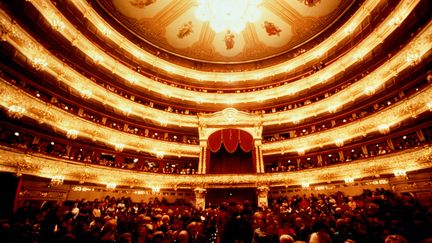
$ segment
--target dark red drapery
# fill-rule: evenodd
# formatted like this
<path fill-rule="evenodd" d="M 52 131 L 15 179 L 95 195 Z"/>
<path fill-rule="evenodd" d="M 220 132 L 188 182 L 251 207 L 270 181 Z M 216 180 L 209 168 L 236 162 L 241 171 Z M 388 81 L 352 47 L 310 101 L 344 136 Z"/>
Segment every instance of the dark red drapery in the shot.
<path fill-rule="evenodd" d="M 253 160 L 252 152 L 244 152 L 241 148 L 237 147 L 237 149 L 232 153 L 227 151 L 224 146 L 219 151 L 215 152 L 210 152 L 209 160 L 210 160 L 209 166 L 208 173 L 213 174 L 234 174 L 253 173 L 255 172 L 254 165 L 255 164 Z"/>
<path fill-rule="evenodd" d="M 252 135 L 242 130 L 236 129 L 224 129 L 216 132 L 210 135 L 207 142 L 208 146 L 206 150 L 206 173 L 214 173 L 218 174 L 223 173 L 251 173 L 255 172 L 256 159 L 254 152 L 254 143 Z"/>
<path fill-rule="evenodd" d="M 224 144 L 226 151 L 230 153 L 234 153 L 239 145 L 244 152 L 248 152 L 252 151 L 253 147 L 253 137 L 248 133 L 244 131 L 237 129 L 225 129 L 216 132 L 210 135 L 208 139 L 208 148 L 214 153 L 220 150 L 222 144 Z"/>

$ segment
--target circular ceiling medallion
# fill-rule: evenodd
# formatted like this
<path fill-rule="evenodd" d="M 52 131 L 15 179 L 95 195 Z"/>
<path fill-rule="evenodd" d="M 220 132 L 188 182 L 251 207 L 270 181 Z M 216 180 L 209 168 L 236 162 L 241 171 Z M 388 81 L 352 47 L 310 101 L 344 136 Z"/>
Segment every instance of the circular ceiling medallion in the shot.
<path fill-rule="evenodd" d="M 248 62 L 265 59 L 284 53 L 309 40 L 330 26 L 349 8 L 354 1 L 328 0 L 232 0 L 228 1 L 202 0 L 112 0 L 108 1 L 98 1 L 101 6 L 112 18 L 138 37 L 150 44 L 166 52 L 190 59 L 204 62 L 225 63 L 235 63 Z"/>

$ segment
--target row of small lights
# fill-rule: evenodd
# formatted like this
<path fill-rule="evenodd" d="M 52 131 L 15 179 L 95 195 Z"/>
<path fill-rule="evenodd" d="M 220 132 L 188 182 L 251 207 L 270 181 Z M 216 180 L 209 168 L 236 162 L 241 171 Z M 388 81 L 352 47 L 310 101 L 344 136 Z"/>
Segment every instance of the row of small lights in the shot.
<path fill-rule="evenodd" d="M 92 56 L 94 61 L 96 62 L 100 62 L 103 61 L 102 57 L 100 57 L 94 54 L 89 55 Z M 390 22 L 399 24 L 399 21 L 401 21 L 400 16 L 399 18 L 396 22 L 396 20 L 394 21 L 390 21 Z M 410 61 L 415 55 L 413 54 L 408 55 L 410 56 Z M 56 17 L 55 19 L 57 19 Z"/>
<path fill-rule="evenodd" d="M 23 116 L 26 111 L 26 109 L 20 106 L 16 105 L 11 105 L 8 109 L 8 113 L 12 118 L 19 119 Z M 66 129 L 66 134 L 67 138 L 72 139 L 76 139 L 81 131 L 73 129 Z M 387 124 L 380 124 L 377 128 L 381 134 L 388 134 L 390 131 L 390 126 Z M 122 152 L 125 147 L 125 144 L 116 142 L 111 142 L 116 152 Z M 334 140 L 334 144 L 339 147 L 343 146 L 346 139 L 338 138 Z M 155 157 L 162 159 L 166 153 L 163 151 L 154 151 Z M 297 151 L 298 155 L 302 156 L 305 155 L 307 148 L 298 148 Z M 430 111 L 432 111 L 432 101 L 427 103 L 427 106 Z M 282 150 L 282 155 L 284 152 Z"/>
<path fill-rule="evenodd" d="M 51 177 L 51 184 L 56 185 L 62 185 L 64 181 L 65 177 L 61 175 L 58 175 Z M 408 171 L 399 169 L 398 170 L 394 170 L 393 173 L 395 177 L 406 177 Z M 117 183 L 111 182 L 107 183 L 106 184 L 106 188 L 112 190 L 116 189 L 117 185 Z M 355 179 L 352 177 L 347 177 L 343 179 L 346 184 L 353 184 Z M 152 186 L 151 189 L 152 193 L 159 193 L 161 188 L 158 186 Z M 300 184 L 302 188 L 306 189 L 310 188 L 310 182 L 303 182 Z"/>
<path fill-rule="evenodd" d="M 148 58 L 150 55 L 144 52 L 133 43 L 114 30 L 96 13 L 92 14 L 85 14 L 84 16 L 88 18 L 93 24 L 99 28 L 104 36 L 109 37 L 114 34 L 115 39 L 122 39 L 122 46 L 125 46 L 124 50 L 128 51 L 142 59 L 147 55 Z M 353 21 L 347 22 L 340 32 L 334 34 L 335 37 L 339 35 L 345 37 L 353 33 L 354 31 L 366 17 L 370 15 L 371 9 L 378 6 L 378 2 L 370 1 L 363 6 L 366 7 L 361 9 L 351 18 L 358 21 L 357 25 Z M 197 71 L 192 69 L 182 70 L 184 67 L 177 66 L 171 67 L 175 65 L 170 63 L 171 66 L 163 66 L 161 68 L 168 72 L 174 72 L 179 75 L 183 75 L 189 71 L 193 73 Z M 85 2 L 73 1 L 73 3 L 79 10 L 87 12 L 95 11 Z M 318 58 L 324 55 L 329 50 L 323 50 L 327 43 L 324 43 L 315 48 L 315 50 L 311 56 Z M 399 16 L 394 16 L 388 24 L 389 26 L 398 25 L 402 22 L 402 18 Z M 293 69 L 289 63 L 285 64 L 279 65 L 285 72 Z M 262 73 L 258 73 L 254 75 L 258 79 L 266 76 Z M 335 41 L 333 37 L 328 40 L 329 43 Z M 53 19 L 58 19 L 60 16 L 52 16 Z M 232 81 L 232 79 L 224 79 L 221 81 Z M 361 16 L 363 16 L 363 20 L 357 20 Z M 133 49 L 133 53 L 127 48 L 126 47 Z M 203 77 L 199 77 L 198 80 L 202 81 Z"/>
<path fill-rule="evenodd" d="M 405 170 L 394 170 L 393 173 L 395 177 L 406 177 L 407 173 L 407 171 Z M 344 177 L 344 182 L 347 184 L 353 184 L 355 179 L 352 177 L 346 177 L 345 179 Z M 306 189 L 310 189 L 310 183 L 308 182 L 302 182 L 301 184 L 302 188 Z M 321 187 L 317 186 L 315 189 L 319 188 Z M 386 181 L 387 183 L 389 182 L 387 181 Z M 381 184 L 383 183 L 378 183 Z M 318 189 L 319 190 L 321 189 Z"/>

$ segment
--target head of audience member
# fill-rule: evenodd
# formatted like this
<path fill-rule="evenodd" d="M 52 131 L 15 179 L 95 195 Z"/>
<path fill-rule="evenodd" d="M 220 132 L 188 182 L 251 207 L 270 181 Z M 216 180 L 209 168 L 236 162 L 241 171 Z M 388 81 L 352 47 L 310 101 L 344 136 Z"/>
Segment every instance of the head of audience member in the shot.
<path fill-rule="evenodd" d="M 327 233 L 323 232 L 315 232 L 311 234 L 310 238 L 309 243 L 331 243 L 333 242 L 331 238 Z"/>
<path fill-rule="evenodd" d="M 284 234 L 279 237 L 279 242 L 282 243 L 294 243 L 294 240 L 292 236 L 291 238 L 291 236 L 287 234 Z"/>
<path fill-rule="evenodd" d="M 181 230 L 178 235 L 177 239 L 179 243 L 188 243 L 189 241 L 189 235 L 188 231 L 184 230 Z"/>
<path fill-rule="evenodd" d="M 385 239 L 384 243 L 408 243 L 408 241 L 403 237 L 399 235 L 395 234 L 393 235 L 388 235 Z"/>

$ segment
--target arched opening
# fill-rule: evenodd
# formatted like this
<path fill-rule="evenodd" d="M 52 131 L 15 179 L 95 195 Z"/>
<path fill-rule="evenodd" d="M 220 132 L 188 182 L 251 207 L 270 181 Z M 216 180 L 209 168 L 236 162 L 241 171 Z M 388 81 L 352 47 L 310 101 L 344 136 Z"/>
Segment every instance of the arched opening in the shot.
<path fill-rule="evenodd" d="M 256 162 L 254 144 L 254 140 L 251 134 L 239 129 L 223 129 L 225 130 L 220 130 L 210 135 L 207 141 L 207 173 L 214 174 L 227 174 L 252 173 L 256 172 Z"/>

